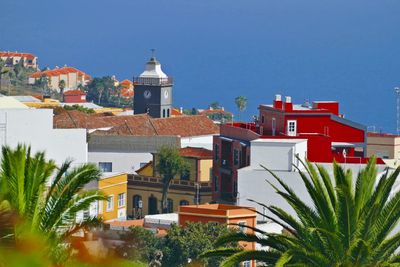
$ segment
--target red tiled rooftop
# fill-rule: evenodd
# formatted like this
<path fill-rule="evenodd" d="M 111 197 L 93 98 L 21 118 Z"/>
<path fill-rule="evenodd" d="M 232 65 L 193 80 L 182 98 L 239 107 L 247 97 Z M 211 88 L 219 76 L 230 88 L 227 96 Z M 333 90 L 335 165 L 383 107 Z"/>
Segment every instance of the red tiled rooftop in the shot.
<path fill-rule="evenodd" d="M 86 80 L 90 80 L 91 78 L 91 76 L 85 73 L 84 72 L 72 67 L 64 67 L 56 69 L 41 71 L 33 73 L 30 77 L 33 78 L 39 78 L 43 76 L 58 76 L 62 74 L 75 73 L 77 73 L 78 77 L 80 77 L 84 76 L 85 81 Z"/>
<path fill-rule="evenodd" d="M 219 134 L 219 126 L 215 125 L 211 120 L 204 116 L 185 116 L 157 119 L 152 118 L 146 114 L 119 116 L 106 116 L 99 114 L 89 114 L 74 110 L 66 111 L 54 116 L 54 127 L 59 128 L 84 128 L 88 129 L 111 128 L 109 129 L 96 131 L 92 134 L 99 135 L 125 135 L 148 136 L 153 136 L 157 135 L 166 136 L 179 136 L 183 137 L 209 135 L 212 134 Z"/>
<path fill-rule="evenodd" d="M 30 59 L 34 59 L 36 56 L 30 53 L 24 53 L 14 52 L 10 52 L 0 51 L 0 57 L 20 57 Z"/>
<path fill-rule="evenodd" d="M 64 91 L 64 95 L 86 95 L 86 93 L 78 89 L 74 90 L 69 90 L 65 92 Z"/>
<path fill-rule="evenodd" d="M 212 159 L 213 157 L 213 152 L 210 150 L 204 148 L 190 147 L 180 148 L 180 155 L 183 157 L 189 157 L 201 159 Z"/>
<path fill-rule="evenodd" d="M 176 108 L 172 108 L 171 113 L 172 116 L 180 116 L 184 115 L 184 114 L 180 112 L 180 110 Z"/>

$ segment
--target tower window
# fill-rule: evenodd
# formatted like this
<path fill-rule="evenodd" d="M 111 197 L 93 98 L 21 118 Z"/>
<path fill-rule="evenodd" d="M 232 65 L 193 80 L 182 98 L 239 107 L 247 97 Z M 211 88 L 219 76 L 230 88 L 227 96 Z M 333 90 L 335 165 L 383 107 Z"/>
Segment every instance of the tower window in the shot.
<path fill-rule="evenodd" d="M 170 117 L 170 109 L 167 109 L 167 117 Z"/>
<path fill-rule="evenodd" d="M 163 109 L 163 113 L 162 117 L 165 118 L 165 109 Z"/>

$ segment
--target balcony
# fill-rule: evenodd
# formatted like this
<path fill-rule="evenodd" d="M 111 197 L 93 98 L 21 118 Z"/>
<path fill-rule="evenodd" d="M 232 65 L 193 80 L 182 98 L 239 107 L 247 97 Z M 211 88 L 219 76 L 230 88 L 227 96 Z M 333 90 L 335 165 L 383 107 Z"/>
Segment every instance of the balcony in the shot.
<path fill-rule="evenodd" d="M 173 85 L 173 79 L 172 77 L 162 78 L 143 77 L 142 77 L 136 77 L 134 80 L 134 85 L 147 85 L 154 86 L 169 85 Z"/>

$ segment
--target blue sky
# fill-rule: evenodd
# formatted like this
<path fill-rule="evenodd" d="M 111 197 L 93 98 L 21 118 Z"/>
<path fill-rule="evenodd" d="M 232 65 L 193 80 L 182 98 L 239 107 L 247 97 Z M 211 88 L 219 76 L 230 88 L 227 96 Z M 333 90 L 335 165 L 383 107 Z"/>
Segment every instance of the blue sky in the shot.
<path fill-rule="evenodd" d="M 338 100 L 347 118 L 393 133 L 396 124 L 394 87 L 400 85 L 400 15 L 400 1 L 394 0 L 369 1 L 319 0 L 208 0 L 196 1 L 192 0 L 144 1 L 126 0 L 42 1 L 14 0 L 0 2 L 0 50 L 23 51 L 35 53 L 39 58 L 41 66 L 61 66 L 65 64 L 77 67 L 94 76 L 115 75 L 120 79 L 129 78 L 140 73 L 150 54 L 150 48 L 156 48 L 158 58 L 163 65 L 164 71 L 175 78 L 174 99 L 175 106 L 194 107 L 204 107 L 214 101 L 220 101 L 226 108 L 236 111 L 233 100 L 237 95 L 245 95 L 249 101 L 245 117 L 256 114 L 258 104 L 271 102 L 276 93 L 292 96 L 294 102 L 301 103 L 307 100 Z"/>

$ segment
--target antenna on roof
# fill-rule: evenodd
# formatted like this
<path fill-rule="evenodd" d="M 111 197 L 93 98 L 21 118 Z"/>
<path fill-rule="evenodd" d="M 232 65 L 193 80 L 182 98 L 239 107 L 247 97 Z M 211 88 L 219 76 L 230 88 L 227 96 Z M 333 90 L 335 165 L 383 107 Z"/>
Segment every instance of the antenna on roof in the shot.
<path fill-rule="evenodd" d="M 153 48 L 151 49 L 152 57 L 150 58 L 155 59 L 155 49 Z"/>

